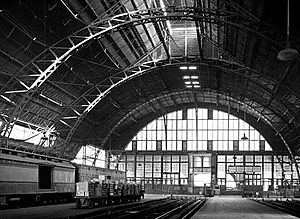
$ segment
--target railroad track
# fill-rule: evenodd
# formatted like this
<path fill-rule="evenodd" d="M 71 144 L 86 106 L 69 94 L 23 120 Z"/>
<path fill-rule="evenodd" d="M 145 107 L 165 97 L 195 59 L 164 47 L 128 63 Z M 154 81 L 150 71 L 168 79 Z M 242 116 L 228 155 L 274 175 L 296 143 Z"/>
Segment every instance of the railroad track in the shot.
<path fill-rule="evenodd" d="M 114 206 L 110 208 L 102 209 L 97 210 L 97 212 L 92 212 L 85 214 L 78 215 L 71 218 L 83 218 L 94 219 L 98 218 L 105 219 L 133 219 L 131 218 L 140 219 L 173 219 L 177 218 L 187 219 L 191 217 L 195 212 L 201 208 L 205 201 L 203 200 L 188 200 L 166 199 L 161 199 L 159 200 L 153 200 L 141 203 L 135 203 L 124 205 Z"/>
<path fill-rule="evenodd" d="M 140 219 L 152 218 L 151 215 L 155 214 L 158 212 L 162 211 L 163 209 L 176 207 L 179 201 L 175 200 L 166 199 L 160 201 L 149 203 L 144 203 L 141 205 L 130 207 L 128 207 L 124 209 L 117 209 L 113 211 L 110 211 L 109 214 L 104 214 L 98 215 L 92 219 L 99 218 L 116 219 L 129 219 L 136 218 L 134 219 L 142 218 Z M 93 218 L 88 218 L 91 219 Z"/>
<path fill-rule="evenodd" d="M 300 203 L 296 201 L 288 201 L 270 200 L 254 200 L 261 204 L 267 205 L 268 206 L 286 213 L 300 218 Z"/>
<path fill-rule="evenodd" d="M 176 219 L 180 218 L 181 219 L 188 219 L 192 217 L 195 213 L 197 211 L 202 207 L 206 200 L 196 200 L 198 201 L 192 200 L 177 207 L 155 218 L 156 219 Z"/>
<path fill-rule="evenodd" d="M 112 206 L 102 207 L 91 212 L 79 214 L 75 216 L 69 217 L 67 218 L 69 219 L 73 219 L 86 218 L 90 219 L 99 218 L 113 218 L 115 219 L 119 217 L 119 216 L 126 215 L 125 211 L 134 211 L 134 209 L 142 208 L 146 208 L 147 206 L 159 204 L 166 202 L 166 198 L 162 199 L 158 199 L 142 202 L 127 203 L 127 204 L 116 205 Z M 78 209 L 79 211 L 80 213 L 80 209 Z"/>

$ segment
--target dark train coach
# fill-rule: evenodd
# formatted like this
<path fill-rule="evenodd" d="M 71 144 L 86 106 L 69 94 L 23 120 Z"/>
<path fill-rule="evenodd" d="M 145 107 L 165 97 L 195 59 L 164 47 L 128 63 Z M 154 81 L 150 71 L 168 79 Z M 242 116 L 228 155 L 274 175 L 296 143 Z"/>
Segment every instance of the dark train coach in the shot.
<path fill-rule="evenodd" d="M 75 166 L 68 161 L 60 158 L 37 154 L 35 153 L 31 153 L 5 148 L 1 148 L 0 157 L 0 205 L 7 205 L 15 203 L 21 203 L 30 205 L 32 203 L 49 203 L 70 201 L 73 197 L 75 190 L 74 183 L 75 185 Z"/>
<path fill-rule="evenodd" d="M 14 205 L 29 206 L 37 204 L 62 203 L 74 201 L 75 191 L 77 182 L 89 182 L 95 179 L 106 179 L 115 180 L 119 182 L 126 182 L 125 172 L 121 171 L 73 163 L 66 159 L 30 151 L 26 151 L 13 148 L 0 148 L 0 206 Z"/>

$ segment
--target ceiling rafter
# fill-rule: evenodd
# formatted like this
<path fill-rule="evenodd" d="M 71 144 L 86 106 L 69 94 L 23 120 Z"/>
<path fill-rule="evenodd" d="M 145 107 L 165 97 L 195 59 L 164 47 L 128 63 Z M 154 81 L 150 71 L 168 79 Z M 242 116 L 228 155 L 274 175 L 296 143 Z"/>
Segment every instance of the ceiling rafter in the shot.
<path fill-rule="evenodd" d="M 122 89 L 127 86 L 127 82 L 133 80 L 132 84 L 137 83 L 134 78 L 139 76 L 145 78 L 143 86 L 148 85 L 143 95 L 139 90 L 131 90 L 137 93 L 138 101 L 130 103 L 120 102 L 127 110 L 116 109 L 117 115 L 121 116 L 153 95 L 152 87 L 162 93 L 185 88 L 176 74 L 162 75 L 154 73 L 154 78 L 148 76 L 147 71 L 159 70 L 164 66 L 166 70 L 174 64 L 186 63 L 190 61 L 189 57 L 176 63 L 173 59 L 171 48 L 179 47 L 178 56 L 196 56 L 202 67 L 199 77 L 201 76 L 201 91 L 205 89 L 216 89 L 219 94 L 217 96 L 211 93 L 207 96 L 200 94 L 196 89 L 188 90 L 192 93 L 162 98 L 153 105 L 154 112 L 151 111 L 151 107 L 146 107 L 140 112 L 136 114 L 138 118 L 146 114 L 161 114 L 160 109 L 164 106 L 166 111 L 170 107 L 180 107 L 182 102 L 188 103 L 207 98 L 211 104 L 222 105 L 222 92 L 229 90 L 234 98 L 239 98 L 242 91 L 247 90 L 248 104 L 258 112 L 249 114 L 264 116 L 278 131 L 278 136 L 282 135 L 289 145 L 300 140 L 295 137 L 298 116 L 294 106 L 299 95 L 294 90 L 290 93 L 295 96 L 296 101 L 280 100 L 280 96 L 286 97 L 291 88 L 287 88 L 287 84 L 284 78 L 274 77 L 282 71 L 279 64 L 272 75 L 269 71 L 275 50 L 283 45 L 278 41 L 276 29 L 264 24 L 257 13 L 257 4 L 253 1 L 249 4 L 241 5 L 237 2 L 231 1 L 197 1 L 206 4 L 195 7 L 188 2 L 182 8 L 183 2 L 178 1 L 175 5 L 159 8 L 148 7 L 146 0 L 137 7 L 135 0 L 107 5 L 106 12 L 100 15 L 96 9 L 96 5 L 86 4 L 91 12 L 90 18 L 97 17 L 96 21 L 79 31 L 75 31 L 64 40 L 48 48 L 39 57 L 20 67 L 23 75 L 31 75 L 30 71 L 38 73 L 40 77 L 22 78 L 20 72 L 12 73 L 13 78 L 6 78 L 3 91 L 7 93 L 9 85 L 14 87 L 14 93 L 6 94 L 8 100 L 15 101 L 16 105 L 13 116 L 40 121 L 38 117 L 30 116 L 27 107 L 33 100 L 39 92 L 45 92 L 48 85 L 55 84 L 54 88 L 60 95 L 54 98 L 62 103 L 71 93 L 70 103 L 66 106 L 61 106 L 61 113 L 57 118 L 65 123 L 66 129 L 63 124 L 57 126 L 64 130 L 64 144 L 72 143 L 72 139 L 80 140 L 78 137 L 84 126 L 98 126 L 98 124 L 92 124 L 88 115 L 98 103 L 103 100 L 103 104 L 107 104 L 107 94 L 115 92 L 115 88 Z M 98 42 L 101 46 L 100 50 L 105 50 L 107 45 L 100 42 L 106 35 L 123 32 L 127 41 L 122 42 L 128 47 L 132 43 L 130 51 L 123 53 L 124 56 L 132 56 L 135 51 L 135 58 L 122 67 L 113 61 L 114 54 L 109 54 L 108 50 L 98 54 L 92 47 Z M 171 21 L 171 29 L 184 24 L 193 24 L 197 28 L 191 31 L 185 28 L 186 44 L 179 43 L 167 44 L 175 39 L 166 27 L 167 21 Z M 257 64 L 255 57 L 257 53 L 263 56 L 263 51 L 271 47 L 275 48 Z M 82 79 L 82 85 L 77 93 L 72 93 L 71 83 L 80 85 Z M 101 64 L 108 65 L 109 72 L 97 72 L 101 68 Z M 63 64 L 63 69 L 53 76 L 53 80 L 49 77 Z M 130 98 L 130 91 L 123 90 L 122 96 Z M 193 54 L 191 47 L 198 45 L 199 51 Z M 21 92 L 24 86 L 30 88 L 23 96 Z M 85 72 L 84 66 L 89 66 L 95 70 Z M 160 31 L 155 30 L 152 24 L 160 25 Z M 251 71 L 244 80 L 243 75 L 246 70 Z M 94 85 L 87 83 L 92 79 L 98 80 Z M 72 66 L 79 60 L 83 61 L 82 65 Z M 192 39 L 187 37 L 189 32 L 196 36 Z M 179 50 L 185 46 L 185 53 L 181 55 Z M 246 89 L 240 86 L 243 81 L 247 83 Z M 137 40 L 131 38 L 140 34 L 141 38 Z M 12 41 L 16 39 L 13 32 L 10 36 Z M 93 139 L 92 134 L 82 138 Z M 54 77 L 61 73 L 65 75 L 60 78 Z M 101 112 L 101 108 L 97 107 L 94 112 Z M 11 57 L 21 60 L 16 54 Z M 167 53 L 171 59 L 165 61 Z M 120 48 L 115 47 L 118 52 L 123 52 Z M 10 105 L 5 103 L 4 111 Z M 115 39 L 115 43 L 119 47 L 120 43 Z M 169 51 L 164 49 L 165 42 Z M 105 132 L 100 132 L 101 136 L 105 136 Z M 142 37 L 141 30 L 146 32 Z M 100 123 L 107 120 L 96 120 Z M 233 30 L 229 37 L 229 29 Z M 37 112 L 38 108 L 34 108 L 33 112 Z M 74 115 L 74 119 L 66 119 Z M 22 44 L 17 47 L 22 50 Z M 255 72 L 252 68 L 258 67 Z M 245 59 L 249 65 L 244 64 Z M 54 105 L 54 110 L 59 108 Z M 146 10 L 138 8 L 146 7 Z M 157 34 L 161 34 L 160 40 Z M 263 67 L 259 68 L 263 61 Z M 105 58 L 104 53 L 109 55 Z M 5 78 L 5 74 L 0 75 Z M 153 55 L 150 54 L 153 49 Z M 18 65 L 10 61 L 14 65 Z"/>

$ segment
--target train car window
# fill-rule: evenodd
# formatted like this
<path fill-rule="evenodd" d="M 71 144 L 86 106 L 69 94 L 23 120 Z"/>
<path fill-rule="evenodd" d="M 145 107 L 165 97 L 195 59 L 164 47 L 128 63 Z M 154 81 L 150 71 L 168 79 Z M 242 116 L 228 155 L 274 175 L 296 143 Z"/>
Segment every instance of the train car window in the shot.
<path fill-rule="evenodd" d="M 41 166 L 43 165 L 39 166 L 38 173 L 39 174 L 38 179 L 39 179 L 38 183 L 39 189 L 51 189 L 52 187 L 52 170 L 53 168 L 49 166 Z"/>

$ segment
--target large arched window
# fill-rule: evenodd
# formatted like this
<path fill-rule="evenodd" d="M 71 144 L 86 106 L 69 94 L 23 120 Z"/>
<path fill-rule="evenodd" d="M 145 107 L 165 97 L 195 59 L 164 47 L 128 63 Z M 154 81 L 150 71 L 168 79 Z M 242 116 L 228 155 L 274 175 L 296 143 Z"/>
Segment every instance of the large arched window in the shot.
<path fill-rule="evenodd" d="M 147 151 L 229 151 L 260 151 L 271 150 L 271 149 L 268 143 L 260 133 L 247 123 L 240 119 L 227 113 L 221 111 L 208 109 L 196 108 L 183 110 L 170 113 L 159 118 L 151 122 L 138 132 L 137 134 L 128 145 L 126 150 Z"/>
<path fill-rule="evenodd" d="M 126 151 L 122 152 L 118 158 L 110 163 L 111 168 L 115 168 L 126 172 L 128 181 L 143 181 L 148 192 L 168 192 L 174 186 L 177 192 L 199 194 L 200 187 L 217 185 L 223 192 L 242 191 L 243 187 L 255 186 L 259 189 L 266 191 L 281 188 L 286 181 L 291 185 L 298 185 L 299 181 L 295 165 L 290 165 L 288 154 L 275 154 L 268 143 L 260 133 L 247 123 L 240 119 L 225 112 L 211 109 L 193 108 L 170 113 L 154 120 L 141 129 L 127 146 Z"/>

